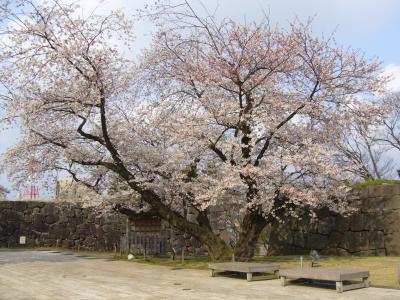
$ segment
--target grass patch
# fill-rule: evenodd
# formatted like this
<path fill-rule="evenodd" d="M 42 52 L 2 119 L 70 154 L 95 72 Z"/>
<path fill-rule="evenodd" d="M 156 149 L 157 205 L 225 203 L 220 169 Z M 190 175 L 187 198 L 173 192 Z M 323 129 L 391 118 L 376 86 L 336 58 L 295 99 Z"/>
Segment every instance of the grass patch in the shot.
<path fill-rule="evenodd" d="M 386 184 L 400 184 L 400 180 L 394 180 L 376 179 L 372 179 L 352 185 L 350 186 L 355 190 L 361 190 L 366 189 L 371 186 L 376 186 Z"/>
<path fill-rule="evenodd" d="M 0 248 L 0 252 L 14 252 L 31 251 L 50 251 L 53 249 L 49 248 L 41 248 L 43 247 L 37 248 L 32 248 L 26 247 L 28 248 L 24 248 L 18 247 L 20 248 Z"/>
<path fill-rule="evenodd" d="M 316 267 L 352 269 L 364 269 L 370 271 L 370 281 L 372 286 L 390 288 L 400 288 L 397 276 L 397 267 L 400 262 L 400 257 L 376 257 L 352 256 L 340 257 L 333 256 L 329 257 L 324 257 L 319 260 Z M 210 262 L 209 258 L 189 257 L 185 258 L 183 265 L 180 259 L 163 258 L 151 257 L 145 258 L 141 257 L 132 260 L 132 262 L 144 263 L 154 265 L 159 265 L 169 267 L 175 269 L 180 269 L 184 268 L 193 269 L 207 270 Z M 278 256 L 276 257 L 256 258 L 255 262 L 265 262 L 278 263 L 282 269 L 291 268 L 300 268 L 300 256 Z M 303 263 L 304 267 L 309 267 L 311 263 L 308 256 L 304 256 L 304 260 Z M 120 260 L 127 260 L 126 256 L 116 258 Z"/>
<path fill-rule="evenodd" d="M 11 252 L 32 251 L 49 251 L 57 253 L 65 254 L 69 254 L 79 256 L 92 256 L 109 258 L 113 258 L 114 256 L 114 252 L 108 251 L 101 251 L 85 250 L 69 249 L 65 248 L 49 247 L 27 247 L 25 248 L 19 247 L 17 248 L 0 248 L 0 252 Z"/>
<path fill-rule="evenodd" d="M 189 269 L 195 269 L 208 270 L 208 263 L 210 263 L 210 259 L 207 257 L 193 257 L 189 256 L 185 258 L 183 265 L 180 257 L 176 257 L 175 260 L 165 257 L 137 257 L 130 261 L 137 263 L 143 263 L 147 264 L 164 266 L 176 269 L 180 269 L 184 268 Z M 122 256 L 117 256 L 113 259 L 120 260 L 127 260 L 127 254 Z"/>
<path fill-rule="evenodd" d="M 343 256 L 339 257 L 333 256 L 328 257 L 323 257 L 318 263 L 318 267 L 353 269 L 360 269 L 369 270 L 370 274 L 370 279 L 371 285 L 377 287 L 398 288 L 400 287 L 397 275 L 397 268 L 400 263 L 400 257 L 394 257 L 388 256 L 384 257 L 372 256 L 374 257 L 354 256 Z M 259 261 L 278 262 L 281 268 L 289 268 L 300 267 L 299 256 L 282 256 L 278 257 L 270 257 Z M 303 266 L 311 266 L 307 256 Z"/>

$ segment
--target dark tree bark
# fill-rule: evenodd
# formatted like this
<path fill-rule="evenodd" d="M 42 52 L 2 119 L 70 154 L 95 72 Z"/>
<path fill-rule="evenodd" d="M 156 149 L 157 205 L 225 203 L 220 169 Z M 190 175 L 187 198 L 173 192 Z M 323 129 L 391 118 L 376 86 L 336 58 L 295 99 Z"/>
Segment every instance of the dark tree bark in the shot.
<path fill-rule="evenodd" d="M 255 253 L 256 247 L 261 233 L 267 224 L 267 220 L 256 211 L 248 211 L 244 217 L 242 222 L 242 226 L 238 241 L 236 245 L 234 251 L 236 261 L 247 261 L 251 260 Z"/>
<path fill-rule="evenodd" d="M 218 236 L 212 230 L 206 215 L 202 213 L 199 215 L 200 219 L 198 218 L 199 223 L 190 222 L 187 219 L 163 204 L 157 195 L 151 191 L 147 190 L 142 190 L 140 194 L 143 198 L 143 200 L 150 204 L 158 213 L 163 220 L 167 221 L 172 226 L 184 232 L 189 234 L 199 240 L 203 244 L 207 246 L 210 255 L 213 260 L 218 260 L 230 255 L 230 250 L 226 243 Z M 208 221 L 205 221 L 206 217 Z"/>

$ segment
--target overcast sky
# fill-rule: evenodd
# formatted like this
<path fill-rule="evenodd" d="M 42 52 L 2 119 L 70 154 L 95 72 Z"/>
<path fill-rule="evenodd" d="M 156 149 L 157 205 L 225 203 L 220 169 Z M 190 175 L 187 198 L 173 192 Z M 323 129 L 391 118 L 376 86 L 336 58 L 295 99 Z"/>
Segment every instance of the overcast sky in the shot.
<path fill-rule="evenodd" d="M 218 0 L 203 0 L 202 3 L 211 11 L 217 10 L 217 16 L 232 18 L 238 21 L 249 22 L 261 18 L 264 12 L 268 12 L 273 23 L 277 23 L 283 27 L 296 16 L 305 21 L 309 17 L 314 17 L 313 27 L 316 35 L 322 34 L 329 35 L 334 31 L 338 44 L 355 48 L 365 52 L 367 57 L 377 56 L 382 60 L 385 71 L 393 75 L 393 79 L 387 88 L 400 91 L 400 0 L 394 0 Z M 85 14 L 94 10 L 99 14 L 104 14 L 111 10 L 120 9 L 124 11 L 126 15 L 133 15 L 137 9 L 143 8 L 145 4 L 151 2 L 144 0 L 110 0 L 106 1 L 90 0 L 75 1 L 81 5 L 81 13 Z M 135 47 L 137 53 L 147 45 L 150 39 L 152 29 L 149 23 L 136 23 L 136 29 L 137 39 Z M 18 137 L 18 129 L 1 132 L 0 154 L 15 143 Z M 0 175 L 0 184 L 12 189 L 4 175 Z M 196 6 L 200 7 L 200 1 L 190 1 Z M 9 198 L 15 197 L 15 190 Z"/>

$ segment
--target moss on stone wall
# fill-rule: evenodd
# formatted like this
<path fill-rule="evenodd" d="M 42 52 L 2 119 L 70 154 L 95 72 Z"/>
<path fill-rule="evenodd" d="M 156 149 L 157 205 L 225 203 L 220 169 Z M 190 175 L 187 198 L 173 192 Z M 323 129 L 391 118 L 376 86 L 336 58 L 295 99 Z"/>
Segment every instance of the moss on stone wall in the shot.
<path fill-rule="evenodd" d="M 366 181 L 357 183 L 351 186 L 353 188 L 351 189 L 358 190 L 367 189 L 372 186 L 385 185 L 400 184 L 400 180 L 395 180 L 377 179 L 372 179 Z"/>

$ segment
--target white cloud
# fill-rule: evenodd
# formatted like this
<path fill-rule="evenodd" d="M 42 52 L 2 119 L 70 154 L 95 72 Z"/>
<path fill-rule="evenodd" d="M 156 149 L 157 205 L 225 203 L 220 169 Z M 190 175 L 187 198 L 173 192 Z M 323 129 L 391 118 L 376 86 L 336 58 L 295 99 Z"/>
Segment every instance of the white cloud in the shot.
<path fill-rule="evenodd" d="M 393 92 L 400 92 L 400 65 L 390 64 L 386 66 L 384 70 L 384 75 L 389 76 L 390 76 L 390 80 L 387 85 L 387 87 L 388 91 Z"/>

